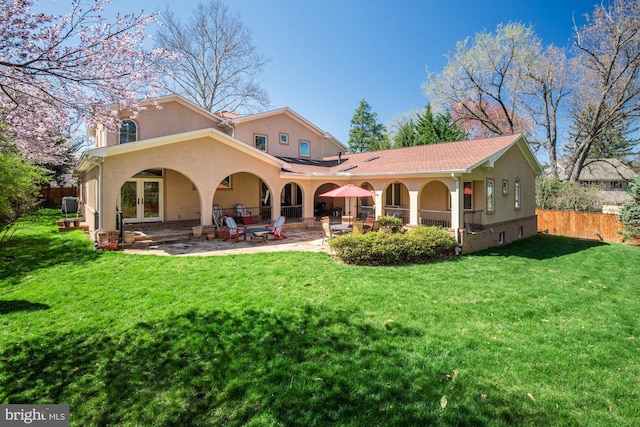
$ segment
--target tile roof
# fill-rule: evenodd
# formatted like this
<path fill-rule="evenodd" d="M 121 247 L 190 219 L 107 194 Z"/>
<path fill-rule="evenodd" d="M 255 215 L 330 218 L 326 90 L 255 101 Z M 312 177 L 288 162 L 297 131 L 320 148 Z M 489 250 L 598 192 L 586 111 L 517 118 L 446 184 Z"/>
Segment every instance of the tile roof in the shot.
<path fill-rule="evenodd" d="M 300 162 L 295 159 L 285 159 L 290 166 L 289 172 L 302 174 L 331 175 L 343 174 L 359 175 L 400 174 L 423 173 L 443 173 L 468 171 L 489 160 L 493 157 L 501 155 L 505 150 L 517 142 L 521 134 L 512 135 L 418 146 L 377 151 L 342 155 L 339 164 L 337 156 L 325 158 L 323 162 Z"/>

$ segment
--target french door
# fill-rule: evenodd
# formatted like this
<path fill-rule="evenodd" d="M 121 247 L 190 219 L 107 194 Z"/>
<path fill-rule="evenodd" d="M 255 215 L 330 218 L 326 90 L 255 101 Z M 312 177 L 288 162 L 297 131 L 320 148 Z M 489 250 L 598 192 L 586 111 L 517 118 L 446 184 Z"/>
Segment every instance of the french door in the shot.
<path fill-rule="evenodd" d="M 121 189 L 120 199 L 121 203 L 121 209 L 125 223 L 148 222 L 155 222 L 162 221 L 163 214 L 162 205 L 162 179 L 144 178 L 132 178 L 124 183 Z"/>

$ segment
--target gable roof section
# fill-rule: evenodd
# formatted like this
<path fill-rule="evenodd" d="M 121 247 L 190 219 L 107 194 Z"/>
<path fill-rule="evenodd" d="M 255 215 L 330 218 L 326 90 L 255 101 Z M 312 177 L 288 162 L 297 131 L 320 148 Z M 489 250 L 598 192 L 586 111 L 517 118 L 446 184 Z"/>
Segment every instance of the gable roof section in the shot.
<path fill-rule="evenodd" d="M 287 163 L 262 151 L 248 145 L 216 129 L 210 128 L 138 141 L 112 146 L 103 147 L 89 150 L 83 153 L 74 172 L 74 175 L 86 171 L 94 164 L 99 163 L 103 158 L 144 150 L 150 150 L 155 148 L 207 137 L 231 147 L 244 154 L 260 159 L 281 169 L 285 169 L 289 167 Z"/>
<path fill-rule="evenodd" d="M 333 136 L 329 133 L 324 131 L 288 107 L 281 108 L 264 112 L 243 116 L 229 120 L 233 124 L 237 124 L 249 122 L 255 120 L 267 118 L 278 115 L 284 114 L 308 128 L 323 138 L 331 140 L 346 151 L 347 147 Z"/>
<path fill-rule="evenodd" d="M 139 103 L 141 106 L 148 107 L 152 107 L 170 102 L 176 102 L 196 113 L 206 117 L 208 119 L 212 119 L 218 125 L 224 121 L 224 119 L 218 115 L 200 107 L 191 101 L 179 95 L 173 94 L 145 100 Z"/>
<path fill-rule="evenodd" d="M 286 172 L 308 175 L 338 175 L 361 176 L 419 174 L 468 173 L 479 167 L 491 167 L 508 150 L 514 145 L 518 147 L 534 172 L 538 174 L 542 173 L 542 168 L 528 146 L 524 137 L 520 134 L 480 139 L 451 142 L 361 153 L 347 154 L 340 158 L 336 157 L 325 158 L 326 165 L 295 162 L 289 161 L 291 168 Z"/>

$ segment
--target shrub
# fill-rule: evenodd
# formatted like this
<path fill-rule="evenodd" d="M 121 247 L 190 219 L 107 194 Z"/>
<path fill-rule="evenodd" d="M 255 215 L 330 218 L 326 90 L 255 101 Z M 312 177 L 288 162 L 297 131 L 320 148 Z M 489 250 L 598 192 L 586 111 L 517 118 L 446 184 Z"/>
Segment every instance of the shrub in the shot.
<path fill-rule="evenodd" d="M 393 233 L 397 233 L 403 228 L 403 224 L 401 219 L 396 217 L 387 215 L 388 216 L 382 216 L 378 218 L 379 223 L 381 228 L 384 227 L 390 227 Z"/>
<path fill-rule="evenodd" d="M 388 234 L 381 232 L 372 232 L 364 234 L 351 234 L 337 237 L 329 241 L 329 245 L 335 250 L 338 257 L 347 264 L 364 265 L 394 265 L 431 262 L 450 257 L 454 255 L 458 244 L 445 228 L 434 227 L 418 227 L 403 233 Z"/>
<path fill-rule="evenodd" d="M 563 182 L 556 178 L 542 177 L 536 180 L 536 206 L 540 209 L 547 209 L 586 212 L 600 212 L 602 209 L 602 201 L 600 200 L 599 189 L 597 186 L 586 186 L 573 182 Z"/>
<path fill-rule="evenodd" d="M 640 237 L 640 175 L 628 184 L 627 192 L 631 195 L 634 200 L 625 204 L 620 211 L 619 219 L 623 225 L 622 235 L 626 238 L 636 238 Z"/>

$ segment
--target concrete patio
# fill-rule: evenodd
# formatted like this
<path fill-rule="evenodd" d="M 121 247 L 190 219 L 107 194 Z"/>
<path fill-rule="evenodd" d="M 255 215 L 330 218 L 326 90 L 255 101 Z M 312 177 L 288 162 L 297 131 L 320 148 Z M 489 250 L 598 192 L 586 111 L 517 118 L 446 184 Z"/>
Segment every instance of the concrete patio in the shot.
<path fill-rule="evenodd" d="M 330 252 L 327 244 L 322 245 L 322 232 L 320 228 L 306 228 L 299 224 L 289 227 L 285 226 L 284 233 L 287 238 L 274 240 L 270 237 L 265 241 L 261 239 L 253 239 L 240 237 L 239 241 L 216 239 L 208 240 L 206 236 L 195 238 L 191 235 L 191 225 L 186 223 L 159 226 L 135 227 L 136 243 L 124 246 L 124 252 L 130 254 L 174 256 L 207 256 L 289 251 Z"/>

